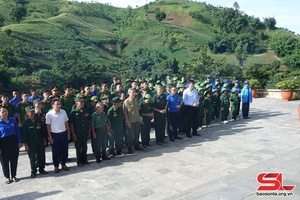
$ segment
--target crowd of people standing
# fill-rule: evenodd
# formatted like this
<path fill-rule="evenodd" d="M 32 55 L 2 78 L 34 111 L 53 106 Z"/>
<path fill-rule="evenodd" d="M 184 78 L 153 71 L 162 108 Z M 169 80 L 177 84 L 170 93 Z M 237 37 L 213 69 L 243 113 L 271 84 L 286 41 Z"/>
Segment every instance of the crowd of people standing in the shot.
<path fill-rule="evenodd" d="M 211 76 L 207 74 L 205 82 L 196 82 L 192 79 L 185 81 L 185 77 L 167 77 L 165 81 L 143 80 L 141 75 L 135 80 L 127 79 L 123 86 L 120 80 L 114 77 L 110 88 L 106 82 L 102 82 L 99 90 L 97 82 L 83 86 L 78 94 L 74 94 L 71 85 L 63 86 L 64 94 L 60 95 L 58 86 L 54 86 L 49 90 L 44 90 L 40 96 L 35 88 L 31 88 L 30 93 L 26 92 L 12 91 L 13 98 L 9 100 L 9 95 L 5 93 L 1 95 L 0 110 L 0 151 L 2 168 L 6 184 L 20 181 L 16 176 L 19 150 L 23 145 L 28 153 L 31 170 L 31 178 L 35 177 L 38 171 L 42 174 L 49 174 L 45 169 L 45 148 L 50 145 L 52 149 L 52 157 L 54 168 L 54 173 L 58 173 L 60 169 L 68 171 L 69 169 L 66 164 L 68 160 L 68 143 L 74 140 L 76 152 L 77 166 L 82 167 L 90 164 L 87 155 L 87 147 L 88 139 L 91 139 L 91 147 L 97 163 L 108 160 L 117 155 L 124 155 L 123 148 L 127 147 L 126 154 L 131 154 L 135 151 L 142 151 L 146 148 L 151 147 L 150 138 L 151 127 L 154 126 L 156 145 L 162 145 L 168 142 L 166 138 L 171 142 L 182 139 L 181 135 L 185 133 L 186 137 L 201 136 L 200 129 L 209 127 L 212 121 L 221 121 L 225 124 L 238 119 L 242 102 L 242 118 L 249 119 L 249 105 L 252 101 L 251 89 L 248 80 L 244 81 L 244 86 L 240 87 L 240 81 L 236 80 L 231 83 L 226 79 L 222 82 L 217 78 L 213 80 Z"/>

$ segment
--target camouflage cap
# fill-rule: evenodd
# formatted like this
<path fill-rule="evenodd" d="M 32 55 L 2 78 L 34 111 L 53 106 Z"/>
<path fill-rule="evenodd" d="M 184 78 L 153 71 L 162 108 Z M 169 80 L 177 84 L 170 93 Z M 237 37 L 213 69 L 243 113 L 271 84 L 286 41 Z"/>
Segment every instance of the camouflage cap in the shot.
<path fill-rule="evenodd" d="M 33 104 L 37 104 L 42 102 L 38 99 L 35 99 L 33 102 Z"/>
<path fill-rule="evenodd" d="M 25 109 L 26 112 L 30 112 L 35 111 L 35 109 L 31 104 L 29 107 L 28 105 Z"/>

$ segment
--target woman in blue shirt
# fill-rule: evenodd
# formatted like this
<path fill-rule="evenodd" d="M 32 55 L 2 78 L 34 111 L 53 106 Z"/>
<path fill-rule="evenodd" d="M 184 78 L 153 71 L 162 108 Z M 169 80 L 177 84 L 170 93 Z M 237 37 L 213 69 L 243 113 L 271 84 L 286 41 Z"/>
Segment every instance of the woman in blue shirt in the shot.
<path fill-rule="evenodd" d="M 249 86 L 249 82 L 247 79 L 244 83 L 244 86 L 241 92 L 242 109 L 243 118 L 245 119 L 249 119 L 250 117 L 248 116 L 249 114 L 250 103 L 252 103 L 252 92 L 250 87 Z"/>
<path fill-rule="evenodd" d="M 3 173 L 6 179 L 5 183 L 8 184 L 12 182 L 18 182 L 19 180 L 16 176 L 17 167 L 19 152 L 19 147 L 20 149 L 22 145 L 21 142 L 21 135 L 20 130 L 16 121 L 14 118 L 8 117 L 8 110 L 5 108 L 1 107 L 0 110 L 0 143 L 1 161 Z"/>

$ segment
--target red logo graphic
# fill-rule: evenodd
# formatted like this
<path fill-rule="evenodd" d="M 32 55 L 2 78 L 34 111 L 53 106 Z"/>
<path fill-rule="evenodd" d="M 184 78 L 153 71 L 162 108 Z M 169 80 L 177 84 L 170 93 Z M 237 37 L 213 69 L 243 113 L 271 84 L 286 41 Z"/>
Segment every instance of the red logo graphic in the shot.
<path fill-rule="evenodd" d="M 277 191 L 277 190 L 281 191 L 285 190 L 288 191 L 292 191 L 295 187 L 295 185 L 288 185 L 284 186 L 282 180 L 282 173 L 270 172 L 272 173 L 260 173 L 257 177 L 257 181 L 261 184 L 257 189 L 257 191 Z"/>

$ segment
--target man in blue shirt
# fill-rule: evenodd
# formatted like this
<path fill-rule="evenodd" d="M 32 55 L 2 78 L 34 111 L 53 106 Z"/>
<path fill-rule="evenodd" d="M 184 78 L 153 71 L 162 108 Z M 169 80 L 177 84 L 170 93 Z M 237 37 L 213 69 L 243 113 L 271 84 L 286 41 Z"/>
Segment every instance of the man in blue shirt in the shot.
<path fill-rule="evenodd" d="M 243 118 L 245 119 L 249 119 L 251 117 L 247 116 L 249 115 L 249 111 L 250 103 L 252 103 L 252 92 L 250 87 L 249 86 L 249 82 L 247 79 L 244 83 L 244 86 L 241 92 L 242 109 Z"/>
<path fill-rule="evenodd" d="M 28 101 L 32 103 L 34 103 L 32 102 L 36 99 L 39 99 L 41 102 L 43 99 L 43 97 L 42 96 L 37 94 L 37 92 L 35 88 L 31 88 L 30 90 L 31 94 L 31 96 L 29 96 Z"/>
<path fill-rule="evenodd" d="M 185 129 L 187 137 L 191 138 L 192 137 L 191 132 L 191 127 L 193 131 L 193 135 L 198 136 L 200 136 L 201 135 L 197 133 L 198 123 L 198 110 L 199 104 L 198 93 L 196 89 L 193 87 L 195 87 L 195 83 L 194 80 L 190 80 L 189 83 L 189 87 L 183 91 L 183 101 L 185 109 L 185 115 L 186 129 Z"/>
<path fill-rule="evenodd" d="M 90 90 L 90 94 L 94 96 L 98 96 L 96 95 L 98 94 L 100 90 L 97 89 L 97 82 L 94 82 L 92 85 L 92 89 Z"/>
<path fill-rule="evenodd" d="M 15 109 L 16 108 L 18 103 L 22 102 L 22 98 L 20 97 L 19 96 L 19 92 L 17 90 L 13 90 L 12 94 L 13 96 L 14 97 L 10 100 L 9 101 L 10 104 L 14 105 Z M 16 119 L 18 116 L 18 115 L 16 112 L 15 115 Z M 18 121 L 17 119 L 16 121 Z"/>
<path fill-rule="evenodd" d="M 180 116 L 181 100 L 180 96 L 177 94 L 177 90 L 176 87 L 172 86 L 171 89 L 171 94 L 168 95 L 166 99 L 168 103 L 168 125 L 169 137 L 170 141 L 174 142 L 174 139 L 183 139 L 180 137 L 178 137 L 178 129 L 180 126 Z"/>
<path fill-rule="evenodd" d="M 213 89 L 215 87 L 214 82 L 209 74 L 208 76 L 207 74 L 206 78 L 209 83 L 209 84 Z"/>

